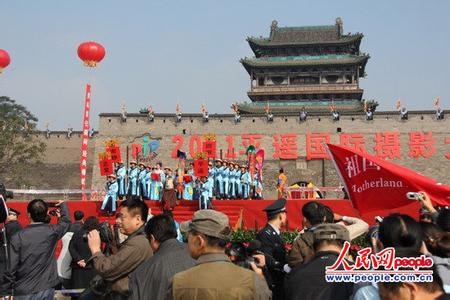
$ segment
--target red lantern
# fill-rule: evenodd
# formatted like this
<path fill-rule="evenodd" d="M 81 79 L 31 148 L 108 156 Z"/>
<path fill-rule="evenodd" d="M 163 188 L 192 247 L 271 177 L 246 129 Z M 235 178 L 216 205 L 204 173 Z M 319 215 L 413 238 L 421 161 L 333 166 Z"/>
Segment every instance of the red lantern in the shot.
<path fill-rule="evenodd" d="M 87 42 L 80 44 L 80 45 L 77 52 L 80 59 L 84 62 L 85 66 L 92 67 L 96 67 L 99 62 L 105 57 L 105 48 L 101 45 L 95 42 Z"/>
<path fill-rule="evenodd" d="M 10 63 L 10 57 L 7 51 L 0 49 L 0 73 L 2 73 L 3 69 L 7 67 Z"/>

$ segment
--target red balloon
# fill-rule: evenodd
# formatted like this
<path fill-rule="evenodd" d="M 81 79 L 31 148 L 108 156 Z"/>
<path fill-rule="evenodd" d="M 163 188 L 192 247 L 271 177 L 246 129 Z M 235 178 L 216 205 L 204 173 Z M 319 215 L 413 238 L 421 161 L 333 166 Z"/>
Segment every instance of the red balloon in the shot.
<path fill-rule="evenodd" d="M 80 45 L 77 52 L 79 57 L 82 60 L 86 66 L 92 67 L 96 67 L 97 63 L 99 63 L 105 56 L 105 48 L 101 45 L 95 42 L 86 42 L 81 44 Z"/>
<path fill-rule="evenodd" d="M 7 51 L 0 49 L 0 73 L 1 73 L 3 69 L 7 67 L 10 63 L 10 57 Z"/>

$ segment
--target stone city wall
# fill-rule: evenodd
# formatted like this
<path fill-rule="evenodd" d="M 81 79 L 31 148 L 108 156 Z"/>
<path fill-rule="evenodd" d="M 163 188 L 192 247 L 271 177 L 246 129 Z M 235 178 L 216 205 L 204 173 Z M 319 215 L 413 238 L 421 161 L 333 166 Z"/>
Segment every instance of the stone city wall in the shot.
<path fill-rule="evenodd" d="M 409 112 L 409 120 L 401 121 L 397 112 L 377 112 L 373 121 L 366 121 L 364 115 L 341 115 L 340 121 L 333 121 L 328 114 L 310 115 L 305 122 L 299 122 L 297 115 L 275 116 L 274 122 L 268 122 L 265 116 L 241 116 L 241 123 L 234 123 L 234 115 L 210 115 L 209 122 L 204 122 L 200 114 L 184 114 L 181 122 L 177 123 L 173 114 L 157 114 L 151 123 L 144 114 L 129 114 L 125 123 L 121 121 L 120 114 L 101 114 L 99 135 L 94 139 L 95 149 L 92 188 L 97 189 L 104 187 L 105 179 L 100 176 L 97 160 L 98 153 L 105 151 L 104 143 L 111 139 L 118 140 L 121 145 L 122 159 L 126 162 L 132 160 L 132 144 L 142 144 L 144 137 L 159 141 L 160 147 L 155 151 L 156 155 L 150 163 L 161 161 L 165 166 L 177 167 L 177 161 L 172 155 L 179 149 L 187 152 L 188 159 L 200 149 L 203 135 L 211 133 L 216 134 L 217 144 L 217 155 L 224 159 L 244 162 L 246 158 L 244 152 L 249 143 L 257 145 L 266 151 L 264 170 L 265 198 L 275 198 L 275 188 L 278 170 L 282 166 L 287 174 L 289 184 L 299 181 L 311 181 L 319 186 L 338 186 L 339 182 L 337 174 L 331 162 L 324 158 L 318 143 L 328 135 L 331 143 L 340 143 L 341 139 L 358 138 L 347 134 L 361 134 L 365 147 L 369 153 L 376 154 L 376 137 L 379 133 L 379 154 L 384 152 L 394 156 L 398 150 L 400 158 L 393 159 L 394 162 L 412 169 L 447 184 L 450 177 L 449 160 L 445 156 L 450 153 L 450 144 L 446 144 L 446 139 L 450 139 L 450 122 L 448 118 L 437 122 L 433 111 Z M 421 147 L 424 153 L 414 154 L 409 152 Z M 390 141 L 395 144 L 389 146 Z M 295 159 L 282 159 L 296 157 Z M 383 141 L 385 146 L 381 147 Z"/>
<path fill-rule="evenodd" d="M 46 144 L 46 150 L 44 153 L 42 163 L 39 168 L 27 168 L 25 165 L 23 175 L 29 186 L 25 187 L 9 187 L 12 188 L 20 188 L 47 189 L 80 189 L 80 158 L 81 132 L 73 132 L 71 138 L 67 138 L 67 132 L 63 131 L 53 131 L 47 139 L 45 132 L 40 132 L 36 133 L 37 137 Z M 91 182 L 93 165 L 98 161 L 94 159 L 95 134 L 89 141 L 88 160 L 88 182 Z"/>

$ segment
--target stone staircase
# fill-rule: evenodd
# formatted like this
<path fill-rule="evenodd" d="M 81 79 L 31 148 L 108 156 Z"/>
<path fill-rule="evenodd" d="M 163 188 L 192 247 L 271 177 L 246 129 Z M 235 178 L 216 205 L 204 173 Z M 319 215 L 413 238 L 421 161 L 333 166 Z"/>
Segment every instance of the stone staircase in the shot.
<path fill-rule="evenodd" d="M 222 205 L 221 201 L 214 201 L 213 208 L 218 211 L 222 212 L 228 216 L 230 221 L 230 225 L 234 228 L 239 228 L 241 224 L 242 220 L 242 214 L 243 208 L 239 206 L 229 204 L 229 201 L 225 201 Z M 198 201 L 194 200 L 192 201 L 180 201 L 179 205 L 173 210 L 174 219 L 179 223 L 192 219 L 194 213 L 199 209 L 199 205 Z M 162 209 L 161 205 L 159 201 L 145 201 L 151 210 L 152 215 L 157 215 L 162 213 Z M 99 222 L 108 221 L 114 224 L 114 217 L 103 216 L 99 216 Z"/>

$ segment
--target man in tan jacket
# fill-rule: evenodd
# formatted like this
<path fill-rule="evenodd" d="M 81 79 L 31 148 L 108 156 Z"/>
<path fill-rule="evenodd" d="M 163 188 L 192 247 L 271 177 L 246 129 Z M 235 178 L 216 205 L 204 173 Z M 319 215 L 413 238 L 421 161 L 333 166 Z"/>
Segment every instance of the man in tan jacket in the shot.
<path fill-rule="evenodd" d="M 103 299 L 127 299 L 129 292 L 129 276 L 140 264 L 152 256 L 152 251 L 144 231 L 144 225 L 147 219 L 148 211 L 147 205 L 143 201 L 132 199 L 122 202 L 120 210 L 121 216 L 120 231 L 129 237 L 120 245 L 117 253 L 110 256 L 105 256 L 101 251 L 101 242 L 99 232 L 95 229 L 88 234 L 88 244 L 93 256 L 90 260 L 93 264 L 94 268 L 106 283 L 106 291 Z"/>
<path fill-rule="evenodd" d="M 314 251 L 313 246 L 314 240 L 313 235 L 313 231 L 316 226 L 323 223 L 337 223 L 344 226 L 348 230 L 350 239 L 350 241 L 367 232 L 369 227 L 367 223 L 358 218 L 343 216 L 333 212 L 329 207 L 314 201 L 312 201 L 305 204 L 302 208 L 302 213 L 303 217 L 302 224 L 304 229 L 294 241 L 292 249 L 289 254 L 288 259 L 288 263 L 291 268 L 293 268 L 301 264 L 309 262 L 314 256 Z"/>
<path fill-rule="evenodd" d="M 230 239 L 231 231 L 228 218 L 225 214 L 212 210 L 199 210 L 194 215 L 193 220 L 181 224 L 181 228 L 183 232 L 188 232 L 188 248 L 192 258 L 197 259 L 196 266 L 182 272 L 176 274 L 173 278 L 172 285 L 167 294 L 167 299 L 212 300 L 218 299 L 229 300 L 238 299 L 242 300 L 251 299 L 271 299 L 271 293 L 265 281 L 261 270 L 257 265 L 261 266 L 265 264 L 264 255 L 256 255 L 255 259 L 255 263 L 251 263 L 253 271 L 234 265 L 225 254 L 225 248 L 227 243 Z"/>

